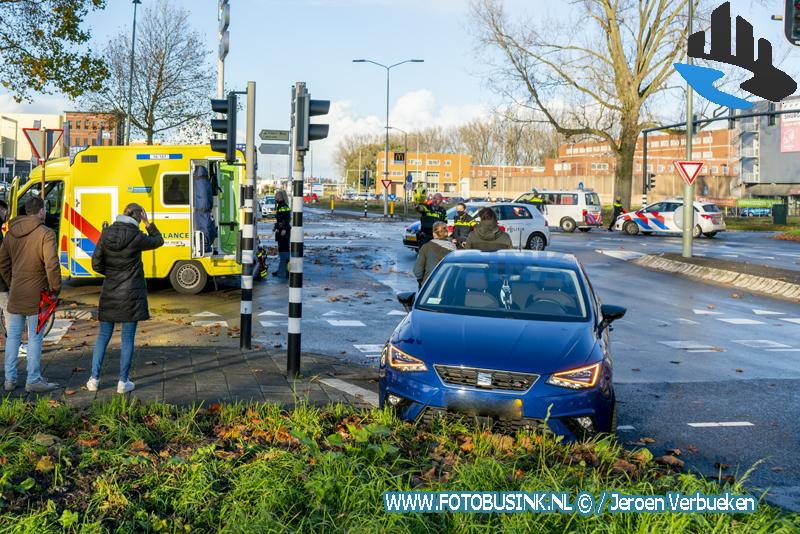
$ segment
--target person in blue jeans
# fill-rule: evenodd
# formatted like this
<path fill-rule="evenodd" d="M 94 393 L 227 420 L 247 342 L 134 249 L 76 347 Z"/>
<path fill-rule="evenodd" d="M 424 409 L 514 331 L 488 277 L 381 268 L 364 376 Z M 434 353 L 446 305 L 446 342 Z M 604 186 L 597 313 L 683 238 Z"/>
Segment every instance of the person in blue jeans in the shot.
<path fill-rule="evenodd" d="M 42 332 L 37 333 L 39 305 L 42 290 L 49 290 L 57 294 L 60 290 L 62 283 L 57 252 L 57 242 L 54 232 L 44 224 L 45 218 L 44 201 L 38 196 L 32 196 L 24 202 L 24 212 L 9 222 L 9 228 L 0 248 L 0 275 L 10 288 L 8 299 L 7 337 L 5 351 L 4 388 L 6 392 L 14 391 L 17 384 L 17 365 L 23 331 L 27 327 L 28 335 L 26 392 L 48 392 L 58 387 L 41 375 L 40 363 L 41 357 Z"/>
<path fill-rule="evenodd" d="M 133 203 L 128 205 L 114 223 L 103 230 L 92 257 L 92 269 L 105 276 L 99 302 L 99 314 L 100 328 L 93 352 L 92 371 L 86 387 L 90 391 L 97 391 L 107 346 L 117 323 L 122 323 L 120 366 L 119 379 L 116 392 L 122 394 L 132 391 L 136 386 L 128 379 L 132 364 L 136 329 L 138 321 L 150 319 L 147 297 L 147 288 L 143 270 L 142 252 L 155 249 L 163 245 L 163 237 L 154 224 L 149 222 L 145 210 L 140 205 Z M 140 231 L 140 224 L 144 224 L 147 234 Z"/>

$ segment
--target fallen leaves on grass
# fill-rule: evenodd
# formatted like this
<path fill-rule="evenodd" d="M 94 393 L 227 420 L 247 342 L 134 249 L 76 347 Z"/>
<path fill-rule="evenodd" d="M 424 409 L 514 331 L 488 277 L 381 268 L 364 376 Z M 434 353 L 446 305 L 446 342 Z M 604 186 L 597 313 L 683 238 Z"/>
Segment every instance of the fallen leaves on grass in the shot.
<path fill-rule="evenodd" d="M 686 446 L 686 450 L 691 453 L 694 454 L 698 452 L 700 450 L 699 449 L 696 445 L 690 444 Z"/>
<path fill-rule="evenodd" d="M 83 447 L 96 447 L 99 443 L 99 438 L 80 438 L 76 440 L 76 445 Z"/>
<path fill-rule="evenodd" d="M 666 450 L 667 454 L 669 454 L 675 456 L 680 456 L 683 454 L 682 453 L 681 449 L 675 448 L 671 448 L 673 449 L 668 449 Z"/>
<path fill-rule="evenodd" d="M 637 471 L 637 467 L 633 464 L 623 459 L 617 459 L 612 466 L 611 472 L 615 474 L 626 474 L 630 476 L 635 475 Z"/>
<path fill-rule="evenodd" d="M 78 391 L 79 390 L 71 389 L 65 389 L 64 394 L 64 395 L 69 396 L 76 394 Z"/>
<path fill-rule="evenodd" d="M 670 467 L 682 469 L 685 465 L 683 461 L 679 459 L 674 456 L 668 455 L 657 457 L 653 460 L 659 464 L 668 466 Z"/>

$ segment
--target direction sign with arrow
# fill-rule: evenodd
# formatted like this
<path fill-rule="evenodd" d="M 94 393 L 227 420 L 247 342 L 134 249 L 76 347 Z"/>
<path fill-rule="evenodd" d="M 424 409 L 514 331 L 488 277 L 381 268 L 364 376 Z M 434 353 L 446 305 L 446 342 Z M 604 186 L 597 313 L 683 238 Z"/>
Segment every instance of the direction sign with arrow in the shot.
<path fill-rule="evenodd" d="M 690 186 L 694 183 L 697 177 L 704 166 L 704 162 L 700 161 L 674 161 L 673 163 L 675 168 L 686 183 Z"/>
<path fill-rule="evenodd" d="M 259 145 L 259 151 L 261 154 L 276 155 L 288 155 L 289 151 L 290 145 L 286 144 L 268 143 L 263 143 Z"/>

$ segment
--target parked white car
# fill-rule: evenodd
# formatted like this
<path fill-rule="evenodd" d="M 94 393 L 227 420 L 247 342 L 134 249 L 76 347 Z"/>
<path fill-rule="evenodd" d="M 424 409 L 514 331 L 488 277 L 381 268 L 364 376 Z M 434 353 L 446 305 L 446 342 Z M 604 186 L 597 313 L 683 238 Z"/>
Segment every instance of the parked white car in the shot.
<path fill-rule="evenodd" d="M 261 213 L 262 217 L 270 217 L 275 215 L 276 202 L 274 197 L 263 197 L 260 202 Z"/>
<path fill-rule="evenodd" d="M 534 206 L 518 203 L 466 203 L 467 213 L 474 217 L 482 207 L 489 207 L 496 213 L 499 226 L 508 233 L 515 248 L 524 248 L 534 250 L 543 250 L 550 244 L 551 236 L 544 217 Z M 420 223 L 416 222 L 405 229 L 403 244 L 410 248 L 418 250 Z M 448 224 L 448 230 L 452 233 L 456 210 L 456 206 L 447 210 Z"/>
<path fill-rule="evenodd" d="M 667 233 L 681 233 L 683 229 L 683 199 L 668 199 L 647 206 L 635 212 L 620 215 L 615 222 L 614 228 L 622 231 L 628 235 L 635 235 L 640 232 L 645 235 L 649 235 L 654 232 Z M 710 238 L 727 229 L 722 213 L 715 204 L 695 201 L 694 206 L 693 237 L 699 237 L 703 235 Z"/>
<path fill-rule="evenodd" d="M 558 226 L 565 232 L 573 233 L 576 228 L 583 232 L 588 232 L 592 228 L 602 226 L 602 208 L 598 194 L 590 189 L 577 190 L 542 190 L 538 192 L 545 201 L 544 214 L 550 226 Z M 530 204 L 536 193 L 531 192 L 523 194 L 514 202 Z"/>

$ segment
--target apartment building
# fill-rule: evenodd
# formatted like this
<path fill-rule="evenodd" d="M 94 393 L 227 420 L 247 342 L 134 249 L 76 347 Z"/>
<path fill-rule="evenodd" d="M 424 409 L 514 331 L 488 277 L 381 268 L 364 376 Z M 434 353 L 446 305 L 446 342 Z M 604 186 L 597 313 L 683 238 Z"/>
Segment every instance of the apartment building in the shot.
<path fill-rule="evenodd" d="M 402 197 L 405 177 L 410 174 L 414 185 L 423 182 L 429 192 L 439 192 L 446 195 L 458 195 L 460 181 L 464 178 L 469 178 L 471 171 L 471 156 L 466 154 L 423 152 L 402 152 L 390 151 L 388 168 L 391 184 L 388 189 L 389 193 Z M 377 170 L 375 188 L 376 194 L 383 194 L 382 182 L 386 168 L 385 155 L 382 150 L 377 156 Z"/>

